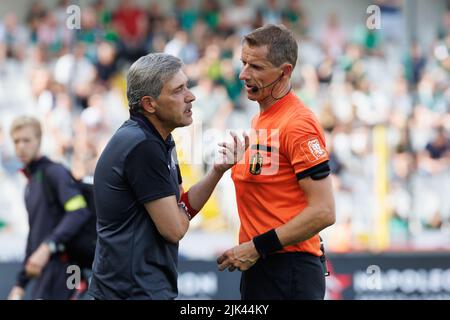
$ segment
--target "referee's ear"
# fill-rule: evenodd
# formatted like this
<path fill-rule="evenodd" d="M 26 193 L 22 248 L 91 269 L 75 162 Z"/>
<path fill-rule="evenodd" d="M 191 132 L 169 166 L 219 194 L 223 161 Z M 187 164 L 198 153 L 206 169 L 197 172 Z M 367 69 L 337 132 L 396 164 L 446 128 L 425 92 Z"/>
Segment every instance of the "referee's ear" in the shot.
<path fill-rule="evenodd" d="M 151 114 L 155 113 L 156 109 L 154 106 L 155 102 L 153 98 L 150 96 L 143 96 L 141 99 L 141 105 L 144 110 Z"/>
<path fill-rule="evenodd" d="M 290 78 L 293 71 L 293 67 L 292 64 L 289 63 L 285 63 L 280 66 L 280 67 L 282 71 L 283 76 L 285 75 L 289 78 Z"/>

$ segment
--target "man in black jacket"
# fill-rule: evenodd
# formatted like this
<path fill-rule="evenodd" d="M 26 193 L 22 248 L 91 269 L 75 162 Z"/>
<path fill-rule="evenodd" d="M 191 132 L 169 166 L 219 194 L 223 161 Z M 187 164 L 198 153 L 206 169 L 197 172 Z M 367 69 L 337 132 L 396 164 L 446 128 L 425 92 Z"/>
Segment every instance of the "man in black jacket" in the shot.
<path fill-rule="evenodd" d="M 27 116 L 23 116 L 14 120 L 11 127 L 11 136 L 14 143 L 16 155 L 24 166 L 22 171 L 28 180 L 25 192 L 25 203 L 29 218 L 29 231 L 23 268 L 18 275 L 16 284 L 10 292 L 9 299 L 23 299 L 26 286 L 31 278 L 35 278 L 36 282 L 31 294 L 31 299 L 69 299 L 73 293 L 73 289 L 67 287 L 67 267 L 69 263 L 67 255 L 63 253 L 65 244 L 77 233 L 90 216 L 87 204 L 71 174 L 61 165 L 53 162 L 39 153 L 42 133 L 41 126 L 37 119 Z M 48 191 L 49 187 L 53 189 L 51 195 Z"/>

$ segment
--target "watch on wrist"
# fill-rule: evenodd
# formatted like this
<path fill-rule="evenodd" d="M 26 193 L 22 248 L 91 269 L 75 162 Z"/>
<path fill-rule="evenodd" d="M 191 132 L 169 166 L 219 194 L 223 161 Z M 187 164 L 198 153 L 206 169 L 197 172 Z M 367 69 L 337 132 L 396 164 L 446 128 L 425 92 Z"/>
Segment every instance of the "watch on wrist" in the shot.
<path fill-rule="evenodd" d="M 51 254 L 52 254 L 56 253 L 58 248 L 57 247 L 56 243 L 53 241 L 47 241 L 46 243 L 48 246 Z"/>

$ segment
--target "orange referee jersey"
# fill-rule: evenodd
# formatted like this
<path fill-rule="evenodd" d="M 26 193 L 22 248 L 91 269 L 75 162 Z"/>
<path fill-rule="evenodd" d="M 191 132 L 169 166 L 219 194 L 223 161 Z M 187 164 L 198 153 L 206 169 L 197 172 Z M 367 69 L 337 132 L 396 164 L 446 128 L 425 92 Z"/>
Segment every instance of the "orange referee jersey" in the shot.
<path fill-rule="evenodd" d="M 254 117 L 252 121 L 252 132 L 250 136 L 250 146 L 246 152 L 243 160 L 232 168 L 232 176 L 235 186 L 238 210 L 241 223 L 239 238 L 240 243 L 248 241 L 254 237 L 286 223 L 301 212 L 307 205 L 307 200 L 298 183 L 298 177 L 305 173 L 308 169 L 329 160 L 323 131 L 313 113 L 291 92 L 268 109 Z M 316 235 L 306 241 L 286 247 L 281 251 L 288 252 L 300 251 L 312 253 L 317 256 L 321 255 L 319 235 Z"/>

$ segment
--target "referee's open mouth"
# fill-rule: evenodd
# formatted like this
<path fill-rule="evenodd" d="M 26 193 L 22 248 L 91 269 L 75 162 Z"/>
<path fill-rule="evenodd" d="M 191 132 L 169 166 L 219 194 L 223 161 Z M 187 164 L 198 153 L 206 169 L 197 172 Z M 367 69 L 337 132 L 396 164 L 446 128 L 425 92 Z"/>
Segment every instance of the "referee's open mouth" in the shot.
<path fill-rule="evenodd" d="M 248 93 L 254 93 L 257 91 L 256 87 L 257 89 L 257 86 L 255 85 L 250 84 L 246 83 L 245 84 L 245 88 Z M 254 90 L 256 89 L 256 91 Z"/>

